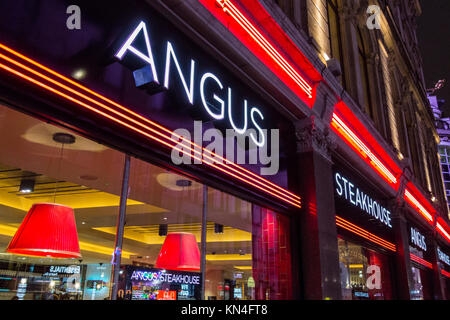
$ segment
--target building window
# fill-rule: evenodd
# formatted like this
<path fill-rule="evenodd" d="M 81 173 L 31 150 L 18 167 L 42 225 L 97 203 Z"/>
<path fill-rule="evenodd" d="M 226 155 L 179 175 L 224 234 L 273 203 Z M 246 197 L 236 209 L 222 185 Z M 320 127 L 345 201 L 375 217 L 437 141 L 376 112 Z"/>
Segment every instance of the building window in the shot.
<path fill-rule="evenodd" d="M 0 110 L 0 146 L 7 151 L 0 153 L 0 250 L 9 252 L 0 254 L 0 299 L 8 300 L 15 296 L 22 300 L 61 299 L 88 300 L 111 299 L 113 276 L 112 254 L 114 253 L 125 160 L 125 154 L 71 132 L 2 106 Z M 292 289 L 289 218 L 273 211 L 213 188 L 180 174 L 135 158 L 130 157 L 129 183 L 118 286 L 118 298 L 134 300 L 187 300 L 196 299 L 237 300 L 292 299 Z M 50 209 L 55 207 L 74 219 L 69 232 L 52 234 L 44 226 L 55 221 Z M 27 242 L 10 242 L 29 211 L 34 216 L 34 232 L 27 233 Z M 51 241 L 43 240 L 57 238 L 64 247 L 60 248 Z M 46 208 L 29 210 L 43 202 Z M 203 276 L 205 281 L 204 296 L 202 290 Z M 22 243 L 33 246 L 22 249 Z M 66 219 L 60 225 L 68 224 Z M 45 253 L 36 256 L 37 251 Z"/>
<path fill-rule="evenodd" d="M 375 120 L 373 107 L 372 105 L 370 90 L 368 71 L 368 65 L 367 61 L 366 52 L 367 52 L 365 47 L 363 37 L 360 29 L 358 26 L 357 30 L 358 48 L 358 56 L 360 73 L 360 77 L 363 94 L 363 110 L 369 115 L 371 119 Z"/>
<path fill-rule="evenodd" d="M 341 83 L 345 89 L 345 71 L 343 59 L 342 38 L 341 34 L 340 21 L 338 11 L 338 0 L 327 0 L 328 25 L 329 33 L 329 37 L 331 52 L 331 57 L 337 59 L 340 64 L 342 73 L 339 79 Z"/>
<path fill-rule="evenodd" d="M 364 247 L 339 238 L 338 241 L 339 259 L 342 296 L 344 300 L 388 300 L 392 299 L 392 292 L 389 262 L 389 257 Z"/>

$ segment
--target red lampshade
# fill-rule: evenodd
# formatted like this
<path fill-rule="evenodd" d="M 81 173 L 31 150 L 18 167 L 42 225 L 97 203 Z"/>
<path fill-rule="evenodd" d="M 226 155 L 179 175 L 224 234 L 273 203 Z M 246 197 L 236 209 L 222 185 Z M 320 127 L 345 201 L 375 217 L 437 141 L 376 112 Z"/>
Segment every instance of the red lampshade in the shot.
<path fill-rule="evenodd" d="M 181 232 L 174 233 L 169 233 L 166 237 L 155 265 L 156 268 L 173 270 L 188 271 L 200 271 L 200 253 L 195 236 L 194 234 Z"/>
<path fill-rule="evenodd" d="M 7 249 L 8 253 L 27 255 L 60 258 L 64 258 L 81 257 L 79 246 L 76 226 L 73 209 L 63 205 L 47 203 L 38 203 L 33 205 L 25 217 L 10 243 Z"/>

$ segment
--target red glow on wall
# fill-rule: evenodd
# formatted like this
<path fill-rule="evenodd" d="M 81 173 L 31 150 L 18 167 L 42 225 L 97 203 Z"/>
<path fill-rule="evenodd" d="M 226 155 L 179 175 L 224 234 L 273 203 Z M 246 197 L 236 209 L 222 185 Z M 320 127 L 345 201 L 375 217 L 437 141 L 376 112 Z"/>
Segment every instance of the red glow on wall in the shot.
<path fill-rule="evenodd" d="M 194 234 L 182 232 L 174 232 L 167 235 L 159 254 L 155 266 L 156 268 L 163 269 L 185 271 L 200 271 L 200 253 L 195 236 Z"/>
<path fill-rule="evenodd" d="M 399 178 L 402 172 L 402 171 L 392 159 L 377 142 L 376 140 L 347 106 L 342 101 L 335 105 L 335 111 L 332 118 L 331 127 L 335 133 L 339 136 L 395 190 L 398 190 L 399 186 Z"/>
<path fill-rule="evenodd" d="M 410 254 L 410 259 L 428 268 L 433 269 L 433 267 L 431 263 L 411 253 Z"/>
<path fill-rule="evenodd" d="M 6 251 L 15 254 L 57 258 L 77 258 L 81 257 L 75 220 L 73 209 L 69 207 L 57 204 L 45 203 L 37 203 L 32 206 L 9 244 Z"/>
<path fill-rule="evenodd" d="M 385 248 L 391 251 L 396 251 L 396 246 L 392 243 L 385 240 L 350 222 L 336 215 L 336 225 L 361 237 L 372 242 Z"/>
<path fill-rule="evenodd" d="M 285 300 L 292 299 L 292 287 L 291 258 L 289 220 L 287 217 L 265 208 L 254 206 L 252 218 L 252 249 L 253 275 L 255 282 L 255 294 L 254 299 L 259 300 L 263 300 L 267 299 L 274 300 Z"/>
<path fill-rule="evenodd" d="M 285 84 L 311 108 L 313 106 L 315 98 L 315 83 L 323 79 L 322 77 L 292 41 L 258 1 L 254 0 L 239 1 L 223 0 L 199 0 L 219 21 L 229 29 L 231 33 L 235 36 L 261 61 Z"/>
<path fill-rule="evenodd" d="M 209 150 L 203 149 L 194 143 L 174 133 L 168 129 L 91 90 L 45 66 L 0 43 L 0 60 L 5 62 L 0 64 L 0 68 L 47 91 L 112 121 L 116 124 L 131 130 L 138 134 L 161 144 L 168 148 L 183 152 L 185 151 L 176 146 L 181 142 L 193 154 L 187 154 L 192 158 L 198 160 L 211 167 L 234 178 L 296 207 L 301 208 L 301 201 L 300 197 L 289 191 L 236 164 L 217 155 Z M 216 161 L 219 157 L 223 162 Z"/>

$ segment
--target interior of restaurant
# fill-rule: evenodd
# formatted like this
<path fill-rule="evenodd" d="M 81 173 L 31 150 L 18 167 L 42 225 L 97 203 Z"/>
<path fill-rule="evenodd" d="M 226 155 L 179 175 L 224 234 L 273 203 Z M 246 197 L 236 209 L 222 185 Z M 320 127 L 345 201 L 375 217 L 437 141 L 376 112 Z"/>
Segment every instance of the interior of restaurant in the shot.
<path fill-rule="evenodd" d="M 114 249 L 125 155 L 120 152 L 76 134 L 68 129 L 44 122 L 4 106 L 0 106 L 0 147 L 3 151 L 0 155 L 0 299 L 10 299 L 14 297 L 21 299 L 109 299 L 111 288 L 111 262 Z M 122 265 L 135 265 L 153 268 L 168 233 L 182 232 L 193 234 L 200 250 L 204 185 L 188 178 L 132 157 L 131 162 L 122 258 Z M 248 299 L 254 297 L 254 282 L 252 276 L 252 204 L 218 190 L 208 187 L 205 287 L 205 299 Z M 33 205 L 39 203 L 46 203 L 65 206 L 73 209 L 76 225 L 74 232 L 77 236 L 81 255 L 64 258 L 25 255 L 13 253 L 8 246 Z M 44 236 L 36 228 L 32 233 L 35 240 Z"/>

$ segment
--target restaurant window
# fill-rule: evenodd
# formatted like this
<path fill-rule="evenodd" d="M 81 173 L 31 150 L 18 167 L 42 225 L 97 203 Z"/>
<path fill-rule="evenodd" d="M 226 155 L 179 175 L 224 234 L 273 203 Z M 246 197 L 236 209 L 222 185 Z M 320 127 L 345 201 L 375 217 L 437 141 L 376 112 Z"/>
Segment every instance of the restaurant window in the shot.
<path fill-rule="evenodd" d="M 129 200 L 135 201 L 133 205 L 128 204 L 126 223 L 124 233 L 124 249 L 138 253 L 122 261 L 119 285 L 119 298 L 134 300 L 238 300 L 288 299 L 291 297 L 290 285 L 290 263 L 282 263 L 290 260 L 289 236 L 286 218 L 274 212 L 213 188 L 204 185 L 184 176 L 137 159 L 131 159 Z M 205 268 L 202 270 L 202 227 L 205 223 Z M 112 233 L 116 232 L 111 228 L 101 230 Z M 204 276 L 204 291 L 200 290 Z M 206 221 L 203 221 L 203 212 L 206 212 Z"/>
<path fill-rule="evenodd" d="M 0 146 L 2 150 L 0 154 L 0 299 L 39 300 L 100 300 L 109 299 L 111 286 L 111 260 L 115 242 L 115 234 L 99 232 L 97 228 L 116 227 L 124 161 L 123 154 L 65 129 L 36 119 L 0 105 Z M 135 253 L 125 250 L 121 254 L 127 257 Z"/>
<path fill-rule="evenodd" d="M 350 242 L 340 238 L 338 239 L 339 259 L 342 294 L 343 300 L 392 300 L 392 294 L 390 270 L 388 257 L 382 254 L 362 246 Z"/>
<path fill-rule="evenodd" d="M 255 205 L 214 189 L 210 189 L 208 193 L 208 222 L 206 250 L 206 270 L 205 299 L 212 300 L 278 300 L 291 298 L 291 280 L 289 236 L 287 219 L 276 212 Z"/>
<path fill-rule="evenodd" d="M 410 293 L 411 300 L 428 300 L 432 299 L 431 276 L 430 271 L 425 270 L 424 268 L 412 265 L 411 269 L 412 271 L 413 283 L 413 287 Z"/>
<path fill-rule="evenodd" d="M 124 178 L 125 155 L 117 151 L 61 127 L 50 124 L 5 107 L 0 107 L 0 145 L 3 151 L 0 159 L 0 299 L 43 300 L 73 299 L 80 300 L 103 300 L 112 298 L 112 261 L 115 246 L 120 200 Z M 117 298 L 133 300 L 197 300 L 201 299 L 238 300 L 290 299 L 292 295 L 289 220 L 281 214 L 204 185 L 192 178 L 135 158 L 131 158 L 128 182 L 126 209 Z M 202 230 L 206 240 L 202 246 Z M 201 266 L 204 257 L 205 269 Z"/>

